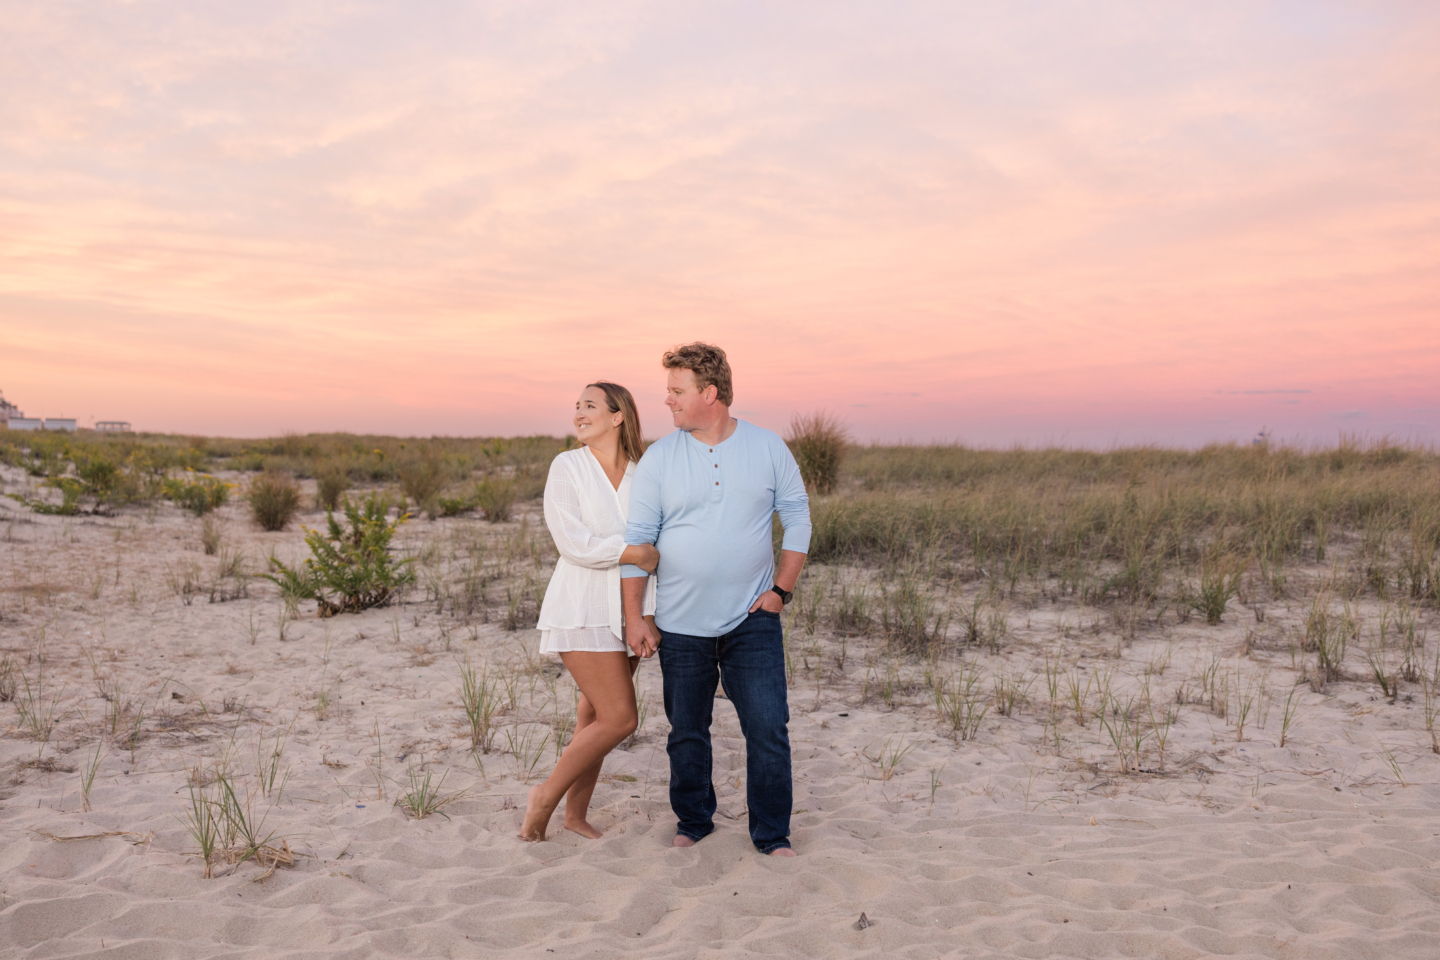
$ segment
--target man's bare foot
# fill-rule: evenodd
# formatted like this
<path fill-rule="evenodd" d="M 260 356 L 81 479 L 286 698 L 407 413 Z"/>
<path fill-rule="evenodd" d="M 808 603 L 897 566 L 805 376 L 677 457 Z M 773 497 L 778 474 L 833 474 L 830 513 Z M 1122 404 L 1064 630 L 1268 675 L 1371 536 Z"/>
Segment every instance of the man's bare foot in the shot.
<path fill-rule="evenodd" d="M 527 796 L 527 807 L 519 835 L 522 840 L 536 842 L 545 840 L 550 819 L 558 802 L 547 807 L 542 806 L 536 792 L 541 789 L 541 784 L 531 788 Z"/>
<path fill-rule="evenodd" d="M 769 856 L 778 857 L 796 857 L 797 855 L 794 850 L 788 847 L 781 847 L 770 851 Z"/>
<path fill-rule="evenodd" d="M 672 841 L 672 846 L 679 848 L 690 847 L 695 845 L 696 841 L 681 834 L 677 834 Z"/>
<path fill-rule="evenodd" d="M 564 825 L 566 829 L 589 839 L 598 839 L 603 836 L 603 832 L 589 824 L 587 820 L 583 819 L 573 822 L 567 818 Z"/>

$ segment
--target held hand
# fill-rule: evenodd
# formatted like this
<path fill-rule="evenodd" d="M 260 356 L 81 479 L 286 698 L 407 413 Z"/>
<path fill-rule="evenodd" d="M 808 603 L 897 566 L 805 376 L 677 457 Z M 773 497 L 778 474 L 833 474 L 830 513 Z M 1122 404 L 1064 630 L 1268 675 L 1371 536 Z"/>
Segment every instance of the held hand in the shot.
<path fill-rule="evenodd" d="M 620 558 L 620 563 L 638 566 L 647 573 L 653 574 L 658 566 L 659 556 L 658 550 L 652 544 L 627 545 Z"/>
<path fill-rule="evenodd" d="M 626 640 L 627 644 L 634 655 L 643 659 L 651 657 L 658 648 L 659 643 L 653 628 L 642 618 L 637 624 L 626 624 Z"/>
<path fill-rule="evenodd" d="M 783 612 L 784 604 L 780 596 L 772 590 L 766 590 L 749 610 L 750 614 L 762 609 L 769 612 L 778 614 Z"/>

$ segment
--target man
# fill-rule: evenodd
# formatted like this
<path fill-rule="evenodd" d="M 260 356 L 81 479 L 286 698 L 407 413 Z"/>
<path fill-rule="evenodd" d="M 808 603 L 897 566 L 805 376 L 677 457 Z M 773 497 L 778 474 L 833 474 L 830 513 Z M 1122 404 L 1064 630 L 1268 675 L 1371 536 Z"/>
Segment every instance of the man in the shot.
<path fill-rule="evenodd" d="M 751 840 L 764 855 L 794 856 L 789 839 L 792 787 L 785 664 L 780 614 L 791 597 L 807 555 L 811 531 L 807 497 L 796 462 L 779 435 L 731 417 L 732 374 L 722 349 L 694 342 L 666 353 L 667 400 L 677 430 L 651 445 L 632 478 L 626 542 L 656 545 L 662 558 L 657 572 L 656 637 L 641 614 L 646 573 L 637 567 L 622 567 L 622 592 L 628 645 L 640 657 L 658 650 L 662 669 L 665 713 L 672 726 L 667 745 L 671 765 L 670 800 L 678 819 L 674 846 L 691 846 L 713 831 L 717 797 L 713 786 L 710 728 L 718 679 L 736 710 L 747 751 L 747 795 Z M 785 532 L 778 572 L 773 559 L 772 515 L 778 512 Z"/>

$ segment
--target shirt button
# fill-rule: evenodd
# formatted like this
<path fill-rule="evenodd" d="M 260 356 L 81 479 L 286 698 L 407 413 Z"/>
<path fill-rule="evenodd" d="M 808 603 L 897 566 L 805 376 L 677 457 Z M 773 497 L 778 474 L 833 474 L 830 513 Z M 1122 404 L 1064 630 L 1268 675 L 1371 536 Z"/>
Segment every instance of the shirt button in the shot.
<path fill-rule="evenodd" d="M 720 482 L 716 481 L 715 483 L 718 487 L 719 483 Z"/>

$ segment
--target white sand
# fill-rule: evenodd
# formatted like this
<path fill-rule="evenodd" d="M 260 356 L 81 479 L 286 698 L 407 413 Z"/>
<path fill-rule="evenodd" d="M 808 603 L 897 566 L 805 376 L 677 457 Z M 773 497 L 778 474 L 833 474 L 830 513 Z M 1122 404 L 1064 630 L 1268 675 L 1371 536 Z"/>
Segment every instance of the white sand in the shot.
<path fill-rule="evenodd" d="M 168 505 L 109 518 L 38 518 L 0 500 L 0 645 L 33 682 L 44 650 L 46 690 L 58 692 L 65 718 L 45 749 L 19 725 L 15 702 L 0 708 L 0 957 L 551 957 L 856 956 L 1422 958 L 1440 955 L 1439 757 L 1431 753 L 1419 690 L 1409 683 L 1393 705 L 1360 680 L 1297 695 L 1303 711 L 1284 748 L 1277 746 L 1283 700 L 1295 678 L 1283 640 L 1307 601 L 1272 604 L 1263 625 L 1236 603 L 1222 625 L 1148 623 L 1118 659 L 1096 656 L 1117 646 L 1107 616 L 1074 604 L 1014 605 L 1004 656 L 966 655 L 985 670 L 1040 671 L 1042 649 L 1065 649 L 1078 678 L 1110 671 L 1116 691 L 1137 689 L 1146 667 L 1170 651 L 1169 667 L 1148 679 L 1159 703 L 1216 655 L 1238 691 L 1267 673 L 1268 714 L 1244 731 L 1194 703 L 1179 709 L 1161 774 L 1153 741 L 1144 744 L 1143 773 L 1120 774 L 1110 739 L 1092 718 L 1083 729 L 1062 709 L 1057 751 L 1041 677 L 1016 717 L 987 716 L 974 742 L 951 741 L 919 683 L 923 664 L 901 665 L 911 689 L 890 710 L 873 692 L 859 705 L 868 644 L 850 641 L 843 678 L 836 673 L 837 643 L 820 638 L 830 674 L 819 689 L 802 667 L 792 694 L 797 860 L 760 857 L 745 833 L 743 743 L 729 702 L 717 701 L 718 831 L 693 849 L 673 849 L 657 663 L 643 666 L 642 685 L 654 706 L 637 742 L 608 759 L 591 818 L 607 835 L 588 842 L 553 825 L 551 843 L 515 840 L 525 790 L 504 735 L 549 729 L 528 721 L 553 715 L 549 673 L 522 673 L 534 631 L 503 632 L 504 580 L 489 585 L 491 623 L 438 614 L 421 586 L 405 605 L 320 622 L 309 611 L 280 638 L 274 587 L 252 582 L 249 599 L 185 605 L 165 581 L 188 562 L 208 577 L 218 561 L 199 552 L 199 522 Z M 231 747 L 233 769 L 253 786 L 256 741 L 293 725 L 283 759 L 291 778 L 266 820 L 302 856 L 261 882 L 256 865 L 224 866 L 208 881 L 181 824 L 188 768 Z M 456 695 L 457 656 L 516 673 L 517 707 L 502 718 L 496 751 L 473 762 Z M 145 731 L 133 755 L 108 736 L 86 814 L 79 773 L 105 723 L 97 673 L 146 705 Z M 463 519 L 406 525 L 406 544 L 439 543 L 446 563 L 477 536 L 493 536 L 488 563 L 526 570 L 516 523 L 493 527 Z M 421 763 L 466 796 L 421 822 L 395 808 L 409 764 Z M 256 557 L 300 555 L 301 533 L 260 534 L 233 504 L 223 509 L 229 543 Z M 914 748 L 881 780 L 885 744 Z M 68 842 L 46 839 L 111 831 L 138 834 Z M 572 702 L 568 678 L 554 685 L 562 710 Z M 333 700 L 325 720 L 313 708 L 322 688 Z M 1248 629 L 1260 641 L 1247 657 L 1239 652 Z M 1388 749 L 1400 764 L 1403 786 L 1383 755 Z"/>

